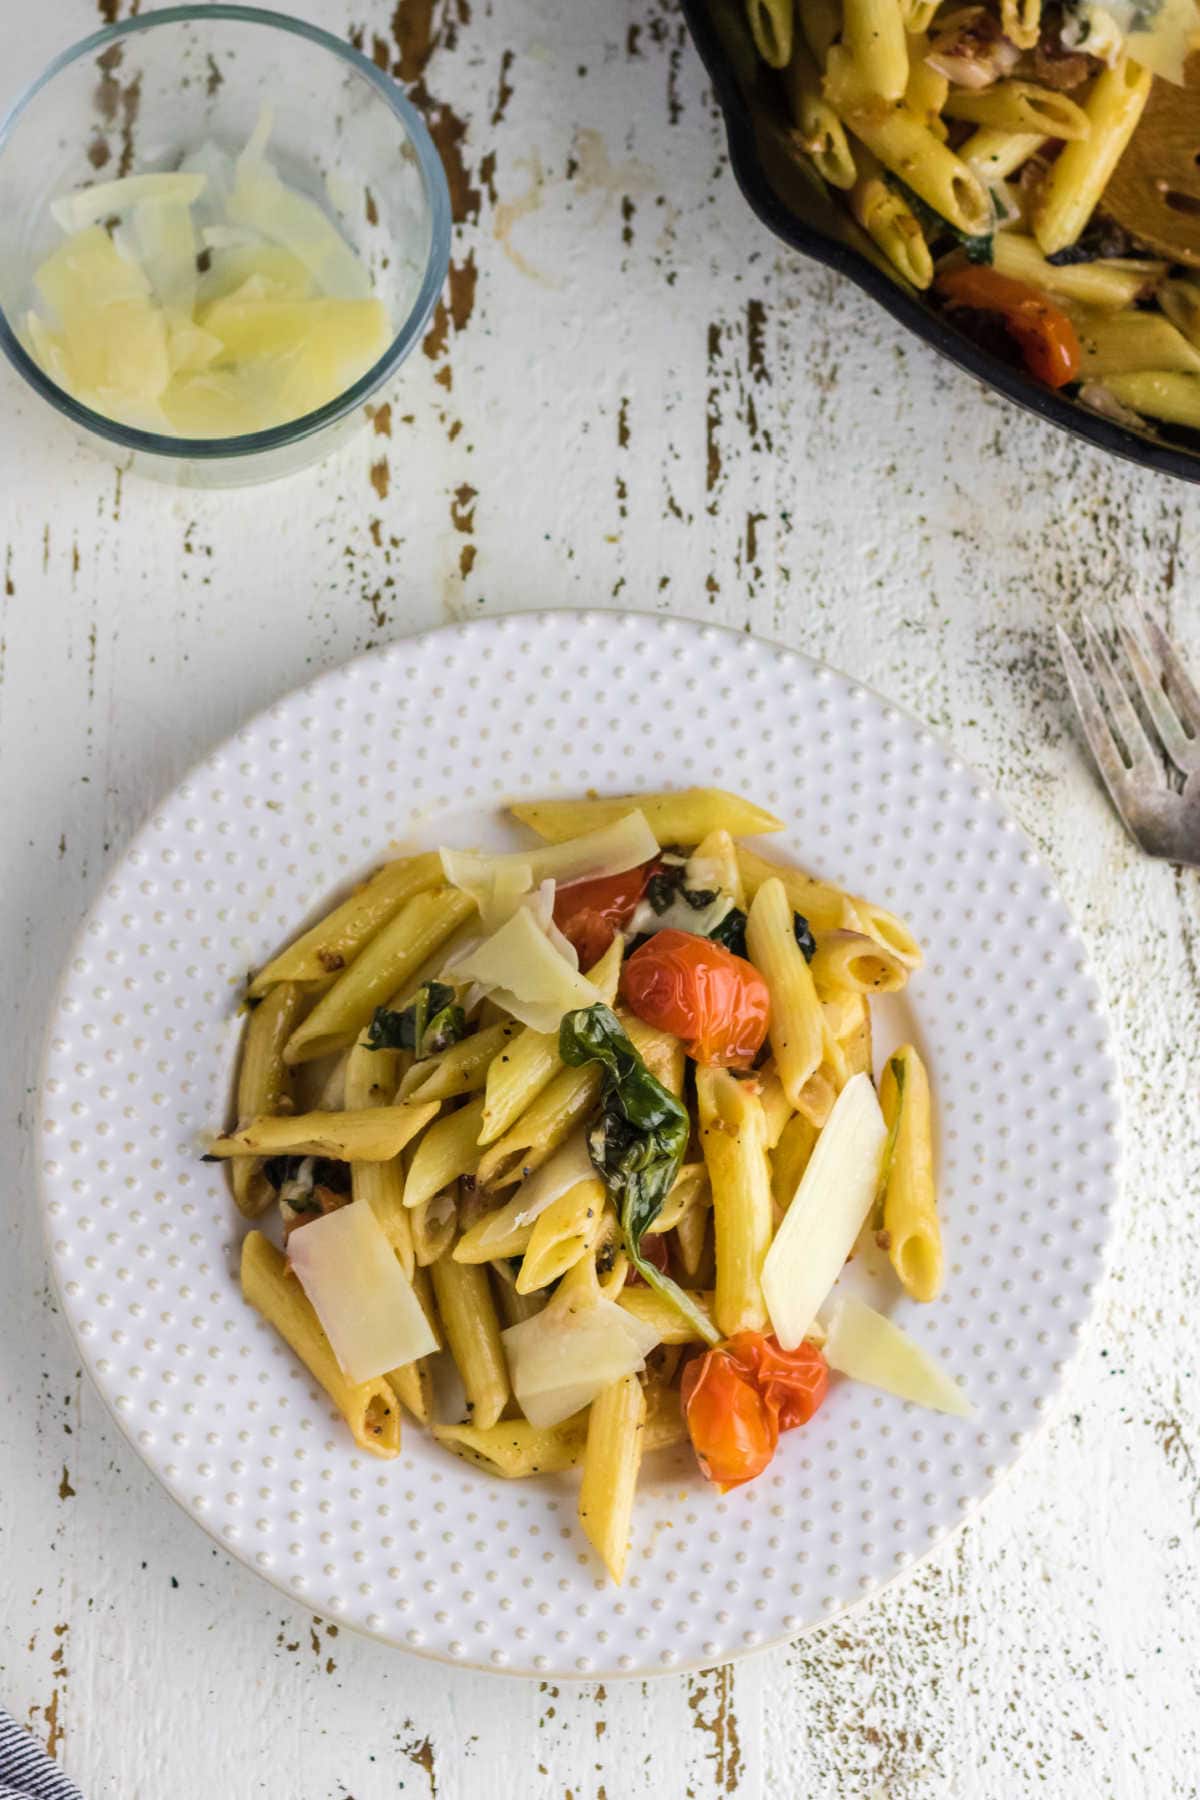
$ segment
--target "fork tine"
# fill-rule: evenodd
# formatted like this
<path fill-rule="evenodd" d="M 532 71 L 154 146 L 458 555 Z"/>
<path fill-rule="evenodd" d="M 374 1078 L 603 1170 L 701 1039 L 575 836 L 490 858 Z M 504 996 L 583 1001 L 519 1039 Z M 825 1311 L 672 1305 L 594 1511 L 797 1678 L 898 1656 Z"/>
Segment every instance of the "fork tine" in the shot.
<path fill-rule="evenodd" d="M 1182 773 L 1186 774 L 1200 765 L 1200 744 L 1188 738 L 1179 721 L 1158 675 L 1152 666 L 1134 623 L 1131 619 L 1127 621 L 1117 620 L 1117 631 L 1141 696 L 1168 753 Z"/>
<path fill-rule="evenodd" d="M 1135 710 L 1114 670 L 1103 643 L 1090 618 L 1085 616 L 1083 622 L 1085 635 L 1094 672 L 1128 756 L 1134 774 L 1161 785 L 1163 777 L 1157 754 L 1147 735 Z"/>
<path fill-rule="evenodd" d="M 1143 618 L 1154 650 L 1173 690 L 1173 699 L 1176 712 L 1187 733 L 1194 738 L 1200 738 L 1200 697 L 1172 644 L 1154 617 L 1147 611 L 1143 611 Z"/>
<path fill-rule="evenodd" d="M 1125 804 L 1128 774 L 1088 674 L 1064 629 L 1059 625 L 1055 630 L 1069 686 L 1088 745 L 1120 818 L 1129 834 L 1136 839 L 1137 835 Z"/>

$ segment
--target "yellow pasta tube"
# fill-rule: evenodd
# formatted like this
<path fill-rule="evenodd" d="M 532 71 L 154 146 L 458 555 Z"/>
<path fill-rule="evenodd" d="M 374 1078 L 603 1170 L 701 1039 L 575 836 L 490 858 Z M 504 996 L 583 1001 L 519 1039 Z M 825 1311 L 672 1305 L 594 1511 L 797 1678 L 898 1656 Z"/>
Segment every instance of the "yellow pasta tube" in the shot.
<path fill-rule="evenodd" d="M 896 1131 L 884 1197 L 883 1226 L 889 1259 L 906 1290 L 918 1301 L 932 1301 L 940 1291 L 943 1277 L 943 1258 L 934 1179 L 930 1090 L 926 1071 L 914 1047 L 905 1045 L 890 1058 L 879 1085 L 880 1106 L 889 1129 Z"/>
<path fill-rule="evenodd" d="M 453 1187 L 442 1191 L 418 1203 L 406 1212 L 410 1222 L 415 1262 L 421 1268 L 428 1268 L 438 1261 L 449 1249 L 454 1239 L 458 1216 L 457 1190 Z"/>
<path fill-rule="evenodd" d="M 493 1287 L 498 1313 L 506 1327 L 521 1323 L 540 1312 L 546 1304 L 548 1296 L 542 1292 L 523 1295 L 517 1292 L 512 1271 L 505 1261 L 493 1261 L 490 1265 L 493 1277 Z"/>
<path fill-rule="evenodd" d="M 787 64 L 793 41 L 793 0 L 743 0 L 755 46 L 762 60 L 773 68 L 782 68 Z"/>
<path fill-rule="evenodd" d="M 836 1039 L 843 1061 L 842 1084 L 856 1073 L 871 1073 L 873 1065 L 871 1016 L 867 1001 L 861 993 L 846 996 L 852 1004 L 843 1008 Z"/>
<path fill-rule="evenodd" d="M 1072 314 L 1080 345 L 1080 375 L 1086 380 L 1149 370 L 1200 373 L 1200 351 L 1163 314 L 1133 310 L 1115 313 L 1078 311 Z"/>
<path fill-rule="evenodd" d="M 597 1178 L 580 1182 L 550 1203 L 534 1222 L 516 1281 L 517 1292 L 525 1294 L 545 1288 L 558 1279 L 596 1244 L 604 1218 L 605 1198 L 603 1186 Z"/>
<path fill-rule="evenodd" d="M 351 1183 L 353 1199 L 366 1201 L 395 1251 L 407 1277 L 411 1280 L 414 1266 L 413 1238 L 409 1217 L 403 1203 L 404 1173 L 399 1155 L 382 1162 L 355 1161 L 351 1163 Z M 347 1109 L 355 1110 L 384 1105 L 395 1091 L 400 1059 L 398 1052 L 388 1050 L 372 1051 L 361 1041 L 351 1049 L 346 1064 L 344 1094 Z"/>
<path fill-rule="evenodd" d="M 914 36 L 928 32 L 942 0 L 900 0 L 900 11 L 907 32 Z"/>
<path fill-rule="evenodd" d="M 254 1119 L 244 1126 L 211 1142 L 208 1155 L 217 1159 L 242 1156 L 314 1155 L 342 1161 L 385 1161 L 397 1155 L 437 1112 L 436 1103 L 426 1106 L 389 1106 L 359 1112 L 321 1111 L 289 1116 L 266 1116 Z"/>
<path fill-rule="evenodd" d="M 838 46 L 830 54 L 824 90 L 852 133 L 889 169 L 936 212 L 967 237 L 988 233 L 994 212 L 989 194 L 973 170 L 900 102 L 885 105 L 862 97 L 848 81 Z"/>
<path fill-rule="evenodd" d="M 798 23 L 817 66 L 823 67 L 830 47 L 839 37 L 841 30 L 841 11 L 840 0 L 797 0 Z"/>
<path fill-rule="evenodd" d="M 791 907 L 782 881 L 774 879 L 764 882 L 755 895 L 747 917 L 746 935 L 749 957 L 766 982 L 770 997 L 769 1035 L 776 1071 L 793 1108 L 801 1107 L 805 1086 L 821 1066 L 825 1041 L 823 1016 L 810 969 L 795 939 Z"/>
<path fill-rule="evenodd" d="M 1034 134 L 1065 140 L 1085 140 L 1091 135 L 1091 125 L 1087 112 L 1066 94 L 1027 81 L 1010 79 L 980 90 L 957 87 L 948 94 L 943 110 L 947 117 L 1015 133 Z"/>
<path fill-rule="evenodd" d="M 773 1065 L 767 1064 L 759 1073 L 759 1097 L 763 1108 L 766 1148 L 770 1150 L 774 1148 L 793 1110 L 782 1082 Z"/>
<path fill-rule="evenodd" d="M 856 168 L 840 118 L 823 94 L 820 73 L 807 44 L 797 37 L 785 75 L 785 90 L 789 112 L 799 146 L 811 159 L 818 173 L 833 187 L 844 190 L 852 188 L 855 180 Z"/>
<path fill-rule="evenodd" d="M 1153 287 L 1166 270 L 1165 263 L 1152 260 L 1099 260 L 1061 266 L 1049 263 L 1035 242 L 1025 235 L 1007 231 L 997 233 L 993 241 L 993 265 L 999 272 L 1030 283 L 1053 296 L 1091 307 L 1116 310 L 1131 305 L 1144 291 Z"/>
<path fill-rule="evenodd" d="M 711 1189 L 706 1175 L 705 1180 L 696 1187 L 693 1199 L 675 1223 L 676 1242 L 682 1267 L 690 1282 L 697 1282 L 709 1248 L 709 1229 L 712 1205 Z"/>
<path fill-rule="evenodd" d="M 433 1434 L 437 1441 L 490 1475 L 505 1479 L 520 1479 L 537 1475 L 561 1473 L 577 1464 L 583 1457 L 588 1431 L 588 1409 L 552 1428 L 537 1428 L 522 1418 L 505 1419 L 485 1429 L 475 1425 L 434 1425 Z"/>
<path fill-rule="evenodd" d="M 762 1108 L 756 1096 L 726 1070 L 701 1067 L 695 1072 L 701 1144 L 711 1184 L 716 1251 L 715 1318 L 723 1337 L 745 1329 L 763 1329 L 767 1317 L 760 1275 L 772 1228 L 771 1194 Z"/>
<path fill-rule="evenodd" d="M 511 1394 L 508 1373 L 486 1268 L 456 1262 L 450 1255 L 444 1255 L 430 1270 L 434 1291 L 447 1345 L 462 1380 L 473 1425 L 486 1428 L 496 1424 Z"/>
<path fill-rule="evenodd" d="M 1200 426 L 1200 376 L 1181 372 L 1148 371 L 1107 377 L 1104 384 L 1113 396 L 1136 411 L 1166 422 L 1195 427 Z"/>
<path fill-rule="evenodd" d="M 477 1178 L 484 1188 L 493 1189 L 513 1184 L 540 1167 L 595 1105 L 600 1091 L 600 1071 L 593 1063 L 576 1068 L 562 1068 L 514 1125 L 484 1151 L 478 1163 Z"/>
<path fill-rule="evenodd" d="M 686 1063 L 686 1057 L 681 1040 L 669 1033 L 646 1024 L 638 1017 L 622 1007 L 617 1009 L 617 1016 L 630 1039 L 651 1074 L 676 1097 L 682 1096 Z"/>
<path fill-rule="evenodd" d="M 463 1177 L 474 1174 L 479 1161 L 478 1133 L 483 1111 L 483 1099 L 477 1096 L 457 1110 L 438 1119 L 427 1131 L 417 1146 L 409 1166 L 404 1189 L 404 1205 L 409 1208 L 418 1206 Z"/>
<path fill-rule="evenodd" d="M 924 30 L 910 34 L 908 41 L 908 78 L 904 97 L 906 106 L 938 137 L 945 138 L 946 132 L 941 113 L 949 91 L 949 80 L 925 60 L 928 49 L 928 39 Z"/>
<path fill-rule="evenodd" d="M 397 1098 L 416 1101 L 444 1100 L 475 1092 L 485 1087 L 489 1068 L 494 1058 L 508 1047 L 523 1029 L 517 1021 L 506 1019 L 485 1027 L 449 1047 L 437 1056 L 413 1064 L 400 1082 Z"/>
<path fill-rule="evenodd" d="M 1164 282 L 1157 294 L 1159 304 L 1166 315 L 1194 346 L 1200 347 L 1200 281 L 1187 279 L 1175 279 Z"/>
<path fill-rule="evenodd" d="M 1085 106 L 1090 128 L 1086 139 L 1069 142 L 1049 170 L 1034 199 L 1032 217 L 1035 238 L 1047 257 L 1074 243 L 1086 225 L 1138 123 L 1149 95 L 1153 76 L 1126 56 L 1115 67 L 1102 70 L 1091 87 Z"/>
<path fill-rule="evenodd" d="M 687 860 L 687 886 L 690 890 L 713 889 L 726 893 L 740 909 L 744 906 L 744 893 L 735 845 L 729 831 L 719 828 L 707 834 Z"/>
<path fill-rule="evenodd" d="M 496 1055 L 487 1072 L 483 1121 L 479 1142 L 489 1146 L 511 1128 L 563 1066 L 558 1054 L 558 1034 L 542 1034 L 526 1028 Z M 598 998 L 611 1005 L 616 997 L 624 946 L 619 936 L 586 976 L 596 989 Z"/>
<path fill-rule="evenodd" d="M 288 1273 L 283 1255 L 260 1232 L 250 1231 L 242 1243 L 241 1280 L 244 1298 L 273 1326 L 308 1369 L 346 1421 L 357 1444 L 379 1457 L 395 1457 L 400 1447 L 400 1412 L 386 1378 L 355 1384 L 346 1379 L 300 1282 Z"/>
<path fill-rule="evenodd" d="M 694 788 L 672 791 L 578 800 L 547 800 L 514 804 L 509 809 L 514 817 L 531 828 L 543 840 L 556 843 L 618 821 L 632 811 L 640 809 L 660 845 L 696 845 L 713 830 L 724 829 L 737 837 L 782 830 L 782 822 L 764 809 L 735 794 L 716 788 Z"/>
<path fill-rule="evenodd" d="M 642 1457 L 646 1401 L 637 1375 L 627 1375 L 603 1390 L 591 1405 L 577 1513 L 583 1530 L 614 1582 L 622 1582 L 626 1562 L 636 1485 Z"/>
<path fill-rule="evenodd" d="M 736 853 L 747 899 L 751 902 L 765 881 L 774 879 L 782 881 L 790 908 L 805 917 L 813 931 L 841 929 L 863 930 L 855 901 L 841 889 L 810 876 L 797 868 L 774 863 L 744 846 L 739 846 Z"/>
<path fill-rule="evenodd" d="M 933 277 L 933 261 L 922 227 L 905 198 L 886 182 L 880 162 L 864 147 L 859 147 L 855 154 L 856 178 L 849 191 L 848 202 L 852 214 L 899 274 L 914 287 L 923 290 L 931 285 Z"/>
<path fill-rule="evenodd" d="M 440 859 L 434 852 L 387 864 L 376 872 L 347 899 L 271 961 L 250 981 L 250 998 L 260 997 L 280 981 L 327 983 L 340 973 L 413 896 L 442 882 Z"/>
<path fill-rule="evenodd" d="M 389 1371 L 386 1378 L 394 1394 L 417 1422 L 426 1426 L 431 1424 L 433 1416 L 434 1392 L 430 1357 L 423 1358 Z M 440 1348 L 442 1340 L 430 1279 L 426 1269 L 414 1267 L 411 1283 Z"/>
<path fill-rule="evenodd" d="M 694 1328 L 680 1310 L 656 1290 L 644 1284 L 636 1287 L 625 1286 L 617 1303 L 644 1323 L 653 1325 L 658 1332 L 660 1344 L 674 1346 L 701 1341 Z M 713 1318 L 715 1301 L 712 1293 L 693 1292 L 690 1297 L 704 1313 Z"/>
<path fill-rule="evenodd" d="M 816 950 L 809 965 L 817 992 L 824 999 L 834 992 L 845 989 L 868 994 L 898 991 L 906 985 L 910 973 L 909 965 L 866 934 L 841 931 L 815 934 Z"/>
<path fill-rule="evenodd" d="M 1001 0 L 1001 20 L 1004 36 L 1020 49 L 1028 50 L 1037 45 L 1040 35 L 1042 0 Z"/>
<path fill-rule="evenodd" d="M 259 1116 L 291 1111 L 293 1100 L 290 1072 L 283 1058 L 283 1049 L 297 1021 L 304 991 L 293 982 L 280 982 L 251 1010 L 244 1035 L 237 1084 L 237 1111 L 239 1124 Z M 262 1161 L 249 1157 L 235 1159 L 231 1171 L 233 1194 L 239 1209 L 245 1217 L 257 1217 L 275 1197 L 275 1189 L 262 1172 Z"/>
<path fill-rule="evenodd" d="M 830 50 L 827 66 L 832 66 L 835 57 L 846 59 L 846 78 L 849 88 L 863 100 L 899 101 L 905 93 L 909 71 L 905 25 L 898 0 L 843 0 L 843 19 L 841 47 Z"/>
<path fill-rule="evenodd" d="M 770 1157 L 771 1185 L 776 1217 L 781 1218 L 789 1206 L 807 1166 L 817 1140 L 818 1129 L 804 1114 L 796 1114 L 788 1123 Z"/>
<path fill-rule="evenodd" d="M 401 990 L 404 984 L 476 909 L 474 899 L 457 889 L 444 887 L 416 894 L 365 947 L 294 1032 L 285 1050 L 289 1063 L 308 1062 L 350 1044 L 369 1023 L 375 1009 Z"/>
<path fill-rule="evenodd" d="M 1038 152 L 1047 140 L 1042 134 L 1002 130 L 988 126 L 981 126 L 959 148 L 958 154 L 974 169 L 986 186 L 991 186 L 1013 175 L 1032 156 Z"/>

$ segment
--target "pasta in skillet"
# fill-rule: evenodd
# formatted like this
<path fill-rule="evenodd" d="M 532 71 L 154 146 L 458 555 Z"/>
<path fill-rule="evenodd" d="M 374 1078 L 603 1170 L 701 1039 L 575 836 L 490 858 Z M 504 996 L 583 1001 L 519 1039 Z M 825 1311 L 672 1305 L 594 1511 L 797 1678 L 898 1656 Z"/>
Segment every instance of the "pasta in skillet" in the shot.
<path fill-rule="evenodd" d="M 381 1457 L 397 1454 L 402 1407 L 448 1449 L 506 1480 L 582 1467 L 579 1523 L 614 1580 L 624 1574 L 640 1462 L 651 1450 L 690 1438 L 702 1473 L 724 1487 L 752 1479 L 770 1460 L 781 1432 L 804 1425 L 824 1400 L 831 1370 L 868 1368 L 876 1384 L 942 1410 L 968 1410 L 960 1390 L 889 1321 L 830 1292 L 856 1245 L 916 1300 L 934 1300 L 943 1279 L 930 1087 L 918 1050 L 907 1044 L 886 1061 L 877 1098 L 872 1072 L 871 998 L 905 986 L 922 953 L 897 916 L 739 842 L 780 828 L 769 812 L 716 789 L 552 802 L 512 808 L 538 842 L 504 857 L 443 849 L 387 865 L 251 979 L 234 1120 L 208 1152 L 229 1164 L 237 1207 L 267 1225 L 244 1239 L 244 1297 L 279 1331 L 344 1417 L 357 1444 Z"/>
<path fill-rule="evenodd" d="M 866 0 L 798 0 L 766 8 L 761 0 L 708 0 L 756 116 L 779 149 L 808 165 L 845 205 L 885 265 L 910 288 L 931 293 L 958 327 L 1050 387 L 1072 387 L 1082 403 L 1112 418 L 1200 430 L 1200 270 L 1172 269 L 1169 257 L 1139 241 L 1105 212 L 1105 189 L 1138 128 L 1155 80 L 1184 83 L 1189 53 L 1200 62 L 1200 8 L 1195 0 L 1154 0 L 1141 8 L 1123 0 Z"/>

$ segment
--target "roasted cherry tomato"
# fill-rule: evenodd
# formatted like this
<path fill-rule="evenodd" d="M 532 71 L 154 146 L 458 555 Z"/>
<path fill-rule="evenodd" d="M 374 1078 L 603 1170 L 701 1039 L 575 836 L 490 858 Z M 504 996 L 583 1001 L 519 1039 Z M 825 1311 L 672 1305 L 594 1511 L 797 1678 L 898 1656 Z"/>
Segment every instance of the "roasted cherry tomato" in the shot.
<path fill-rule="evenodd" d="M 554 922 L 577 950 L 582 970 L 590 969 L 611 945 L 616 930 L 627 924 L 643 894 L 657 863 L 653 860 L 616 875 L 571 883 L 558 888 L 555 899 Z"/>
<path fill-rule="evenodd" d="M 783 1351 L 774 1337 L 747 1330 L 697 1357 L 684 1368 L 680 1393 L 685 1419 L 703 1474 L 724 1487 L 735 1486 L 758 1475 L 771 1459 L 780 1432 L 808 1423 L 821 1404 L 828 1389 L 828 1368 L 818 1347 L 805 1341 L 792 1352 Z"/>
<path fill-rule="evenodd" d="M 998 313 L 1020 349 L 1028 370 L 1040 381 L 1056 389 L 1078 378 L 1081 360 L 1079 340 L 1070 317 L 1035 288 L 986 266 L 962 266 L 939 274 L 935 286 L 951 305 Z"/>
<path fill-rule="evenodd" d="M 770 1008 L 767 984 L 752 964 L 703 937 L 676 929 L 663 929 L 654 935 L 626 961 L 621 974 L 621 994 L 631 1009 L 644 1022 L 681 1038 L 689 1055 L 700 1064 L 749 1067 L 766 1038 Z"/>
<path fill-rule="evenodd" d="M 775 1411 L 780 1432 L 806 1424 L 822 1404 L 828 1388 L 828 1367 L 819 1347 L 805 1340 L 794 1351 L 783 1351 L 775 1337 L 751 1331 L 738 1333 L 728 1341 L 728 1349 L 746 1371 L 751 1374 L 768 1405 Z"/>
<path fill-rule="evenodd" d="M 778 1425 L 757 1386 L 725 1348 L 719 1347 L 693 1359 L 684 1369 L 681 1385 L 681 1400 L 685 1421 L 701 1470 L 706 1478 L 728 1489 L 755 1478 L 770 1463 L 778 1440 Z"/>

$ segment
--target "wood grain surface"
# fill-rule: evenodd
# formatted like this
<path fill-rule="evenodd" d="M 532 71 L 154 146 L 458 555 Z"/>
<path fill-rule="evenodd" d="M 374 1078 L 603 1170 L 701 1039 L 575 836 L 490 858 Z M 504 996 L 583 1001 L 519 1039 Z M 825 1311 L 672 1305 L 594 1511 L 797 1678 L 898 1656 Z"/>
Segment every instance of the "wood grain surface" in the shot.
<path fill-rule="evenodd" d="M 978 389 L 833 275 L 780 250 L 739 199 L 712 99 L 675 7 L 660 0 L 557 6 L 545 0 L 307 0 L 293 9 L 345 33 L 409 84 L 432 121 L 455 195 L 454 267 L 431 332 L 364 434 L 327 465 L 272 489 L 208 496 L 142 484 L 79 449 L 7 367 L 0 369 L 0 742 L 5 1244 L 0 1273 L 0 1701 L 36 1731 L 92 1800 L 285 1800 L 816 1800 L 887 1795 L 888 1800 L 1168 1800 L 1196 1794 L 1200 1752 L 1200 1401 L 1195 1343 L 1200 1286 L 1196 1066 L 1200 877 L 1138 858 L 1080 752 L 1051 631 L 1129 600 L 1153 604 L 1200 661 L 1200 493 L 1106 459 Z M 710 619 L 786 641 L 840 665 L 950 736 L 1033 834 L 1075 910 L 1111 1005 L 1123 1068 L 1128 1153 L 1116 1266 L 1064 1404 L 1010 1479 L 949 1546 L 868 1606 L 789 1647 L 698 1676 L 605 1687 L 535 1686 L 431 1667 L 313 1619 L 233 1563 L 175 1508 L 116 1432 L 77 1366 L 44 1269 L 32 1135 L 43 1024 L 60 963 L 111 858 L 197 755 L 293 684 L 369 646 L 440 621 L 552 604 L 620 605 Z M 0 103 L 70 39 L 123 11 L 115 0 L 6 1 Z"/>

